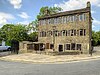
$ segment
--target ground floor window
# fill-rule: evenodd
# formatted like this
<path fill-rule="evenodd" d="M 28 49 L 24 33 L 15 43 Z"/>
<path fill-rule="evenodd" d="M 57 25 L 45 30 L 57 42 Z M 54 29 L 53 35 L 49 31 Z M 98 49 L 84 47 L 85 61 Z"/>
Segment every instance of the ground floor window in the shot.
<path fill-rule="evenodd" d="M 70 50 L 70 44 L 66 44 L 66 50 Z"/>
<path fill-rule="evenodd" d="M 50 49 L 53 49 L 54 47 L 54 45 L 52 44 L 50 44 Z"/>
<path fill-rule="evenodd" d="M 28 50 L 33 49 L 33 44 L 27 44 L 27 49 L 30 49 Z"/>
<path fill-rule="evenodd" d="M 71 50 L 75 50 L 75 43 L 71 43 Z"/>
<path fill-rule="evenodd" d="M 81 44 L 77 44 L 76 48 L 78 49 L 76 50 L 81 50 Z"/>
<path fill-rule="evenodd" d="M 72 43 L 70 44 L 65 44 L 65 48 L 64 46 L 65 50 L 81 50 L 81 44 Z"/>

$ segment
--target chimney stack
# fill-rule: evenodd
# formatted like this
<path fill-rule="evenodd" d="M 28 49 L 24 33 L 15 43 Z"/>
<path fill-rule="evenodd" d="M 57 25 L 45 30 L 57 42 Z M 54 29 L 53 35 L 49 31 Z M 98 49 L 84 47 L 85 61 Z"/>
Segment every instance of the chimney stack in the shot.
<path fill-rule="evenodd" d="M 91 5 L 89 0 L 87 3 L 87 8 L 91 8 Z"/>

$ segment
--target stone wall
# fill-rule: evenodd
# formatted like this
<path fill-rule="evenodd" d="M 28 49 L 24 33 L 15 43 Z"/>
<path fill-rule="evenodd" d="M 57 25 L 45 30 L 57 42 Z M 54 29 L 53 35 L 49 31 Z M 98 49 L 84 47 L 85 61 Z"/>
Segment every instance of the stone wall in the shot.
<path fill-rule="evenodd" d="M 89 53 L 91 46 L 91 35 L 92 33 L 91 30 L 92 32 L 91 27 L 92 27 L 90 22 L 91 20 L 90 12 L 86 12 L 88 13 L 85 13 L 86 17 L 86 20 L 85 21 L 81 21 L 69 22 L 65 24 L 56 24 L 56 29 L 54 30 L 65 30 L 76 29 L 77 30 L 82 29 L 86 29 L 86 35 L 84 36 L 76 36 L 78 35 L 74 36 L 59 36 L 55 37 L 55 50 L 58 51 L 58 45 L 61 44 L 64 46 L 64 44 L 71 43 L 81 43 L 82 45 L 82 49 L 83 53 Z M 51 43 L 49 44 L 53 43 L 53 36 L 47 37 L 41 37 L 39 36 L 40 34 L 38 36 L 38 41 L 41 42 L 46 43 L 44 44 L 49 43 Z M 39 28 L 39 32 L 43 31 L 47 31 L 46 32 L 54 29 L 51 27 L 55 25 L 50 24 L 52 25 L 39 25 L 39 26 L 38 30 Z"/>

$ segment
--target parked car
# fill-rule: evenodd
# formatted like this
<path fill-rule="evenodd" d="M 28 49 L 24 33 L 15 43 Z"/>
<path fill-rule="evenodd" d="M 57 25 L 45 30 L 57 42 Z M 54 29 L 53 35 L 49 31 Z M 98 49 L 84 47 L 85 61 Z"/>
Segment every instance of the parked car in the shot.
<path fill-rule="evenodd" d="M 0 51 L 11 51 L 11 46 L 0 46 Z"/>

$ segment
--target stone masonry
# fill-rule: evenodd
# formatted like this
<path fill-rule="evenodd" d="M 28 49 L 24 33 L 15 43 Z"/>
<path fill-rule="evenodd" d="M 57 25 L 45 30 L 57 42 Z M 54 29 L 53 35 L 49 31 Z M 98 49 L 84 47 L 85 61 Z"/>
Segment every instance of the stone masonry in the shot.
<path fill-rule="evenodd" d="M 62 12 L 55 14 L 49 15 L 48 13 L 46 16 L 39 18 L 38 36 L 38 41 L 45 44 L 45 52 L 46 50 L 49 51 L 53 51 L 53 49 L 58 52 L 73 51 L 78 50 L 82 52 L 83 53 L 84 53 L 88 54 L 91 50 L 91 43 L 92 27 L 92 23 L 91 10 L 91 6 L 90 2 L 87 2 L 87 4 L 86 8 L 75 10 Z M 58 19 L 58 21 L 54 21 L 57 19 Z M 64 20 L 64 16 L 65 18 L 65 23 Z M 53 26 L 55 26 L 54 30 L 53 27 Z M 68 18 L 69 16 L 69 20 L 68 22 Z M 52 45 L 53 47 L 53 48 L 51 47 Z M 82 17 L 80 16 L 83 15 Z M 51 31 L 50 33 L 48 32 Z M 70 18 L 71 17 L 73 18 Z M 64 30 L 66 31 L 63 31 Z M 58 35 L 55 35 L 56 34 Z"/>

